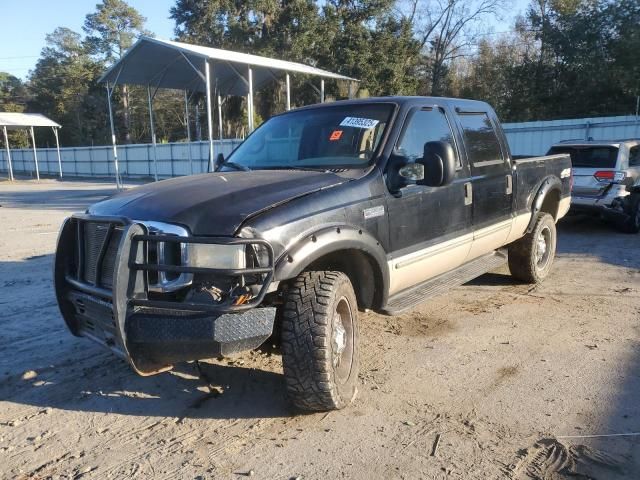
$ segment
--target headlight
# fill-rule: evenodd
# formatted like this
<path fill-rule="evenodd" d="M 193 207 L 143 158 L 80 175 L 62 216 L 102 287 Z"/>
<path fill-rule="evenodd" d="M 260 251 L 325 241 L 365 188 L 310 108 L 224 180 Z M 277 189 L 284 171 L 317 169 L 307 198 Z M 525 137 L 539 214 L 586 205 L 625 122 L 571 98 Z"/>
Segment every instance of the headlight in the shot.
<path fill-rule="evenodd" d="M 195 267 L 221 269 L 241 269 L 246 268 L 246 258 L 245 245 L 205 244 L 197 244 L 188 244 L 188 252 L 189 264 Z"/>
<path fill-rule="evenodd" d="M 152 264 L 184 266 L 190 264 L 188 255 L 188 251 L 185 243 L 163 242 L 149 242 L 148 246 L 149 248 L 147 261 Z M 187 273 L 177 273 L 160 271 L 158 272 L 149 272 L 148 278 L 150 291 L 161 292 L 173 292 L 190 285 L 193 279 L 193 274 Z M 162 235 L 172 235 L 182 237 L 188 237 L 189 233 L 186 229 L 180 226 L 161 222 L 151 221 L 136 221 L 134 222 L 144 224 L 151 235 L 157 234 Z"/>

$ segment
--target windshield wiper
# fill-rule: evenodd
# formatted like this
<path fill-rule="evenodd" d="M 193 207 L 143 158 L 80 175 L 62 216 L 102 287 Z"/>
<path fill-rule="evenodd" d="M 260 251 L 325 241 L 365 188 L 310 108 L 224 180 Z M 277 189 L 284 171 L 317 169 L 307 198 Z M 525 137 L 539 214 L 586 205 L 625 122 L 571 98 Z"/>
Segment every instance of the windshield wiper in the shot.
<path fill-rule="evenodd" d="M 218 166 L 218 172 L 221 167 L 225 167 L 225 166 L 241 171 L 248 171 L 252 170 L 248 167 L 232 161 L 225 161 Z"/>

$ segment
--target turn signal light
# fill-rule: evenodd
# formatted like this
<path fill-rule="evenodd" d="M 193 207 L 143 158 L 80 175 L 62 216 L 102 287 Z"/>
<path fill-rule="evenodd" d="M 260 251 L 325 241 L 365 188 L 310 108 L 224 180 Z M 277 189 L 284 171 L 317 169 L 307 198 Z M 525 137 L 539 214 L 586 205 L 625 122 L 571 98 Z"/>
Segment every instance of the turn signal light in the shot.
<path fill-rule="evenodd" d="M 626 176 L 626 172 L 621 172 L 610 170 L 605 171 L 598 171 L 594 173 L 594 177 L 600 182 L 611 182 L 618 183 L 623 181 Z"/>

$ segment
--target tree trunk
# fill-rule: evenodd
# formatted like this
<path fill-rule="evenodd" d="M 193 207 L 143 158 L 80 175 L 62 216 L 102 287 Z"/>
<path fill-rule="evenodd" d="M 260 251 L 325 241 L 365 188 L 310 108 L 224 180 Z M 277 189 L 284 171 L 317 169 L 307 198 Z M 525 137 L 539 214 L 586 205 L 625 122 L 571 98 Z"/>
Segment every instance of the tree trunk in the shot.
<path fill-rule="evenodd" d="M 131 122 L 130 116 L 129 95 L 129 91 L 127 86 L 123 85 L 122 89 L 123 89 L 122 101 L 123 105 L 124 131 L 124 144 L 131 144 L 130 122 Z"/>

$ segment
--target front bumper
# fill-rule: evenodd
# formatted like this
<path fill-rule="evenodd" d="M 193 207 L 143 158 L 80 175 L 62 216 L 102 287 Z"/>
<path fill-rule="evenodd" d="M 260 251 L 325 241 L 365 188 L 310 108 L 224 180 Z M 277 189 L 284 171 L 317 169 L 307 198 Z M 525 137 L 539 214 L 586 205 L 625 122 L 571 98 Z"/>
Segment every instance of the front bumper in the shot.
<path fill-rule="evenodd" d="M 109 348 L 128 361 L 134 370 L 141 375 L 148 375 L 169 369 L 173 363 L 230 354 L 258 347 L 272 333 L 276 308 L 259 307 L 273 278 L 273 251 L 266 241 L 258 239 L 199 237 L 178 237 L 167 235 L 150 235 L 144 225 L 121 218 L 74 216 L 66 220 L 59 235 L 54 268 L 55 291 L 63 318 L 74 335 L 87 337 Z M 258 275 L 262 280 L 259 293 L 249 301 L 238 304 L 222 304 L 159 300 L 149 294 L 148 274 L 151 271 L 229 275 L 233 276 Z M 258 244 L 267 251 L 268 265 L 257 268 L 231 269 L 217 269 L 183 266 L 150 264 L 145 260 L 149 242 L 167 242 L 223 244 Z M 84 221 L 101 222 L 120 231 L 111 288 L 104 288 L 99 281 L 90 284 L 82 280 L 79 264 L 80 224 Z M 98 258 L 104 256 L 108 241 L 105 241 Z"/>

